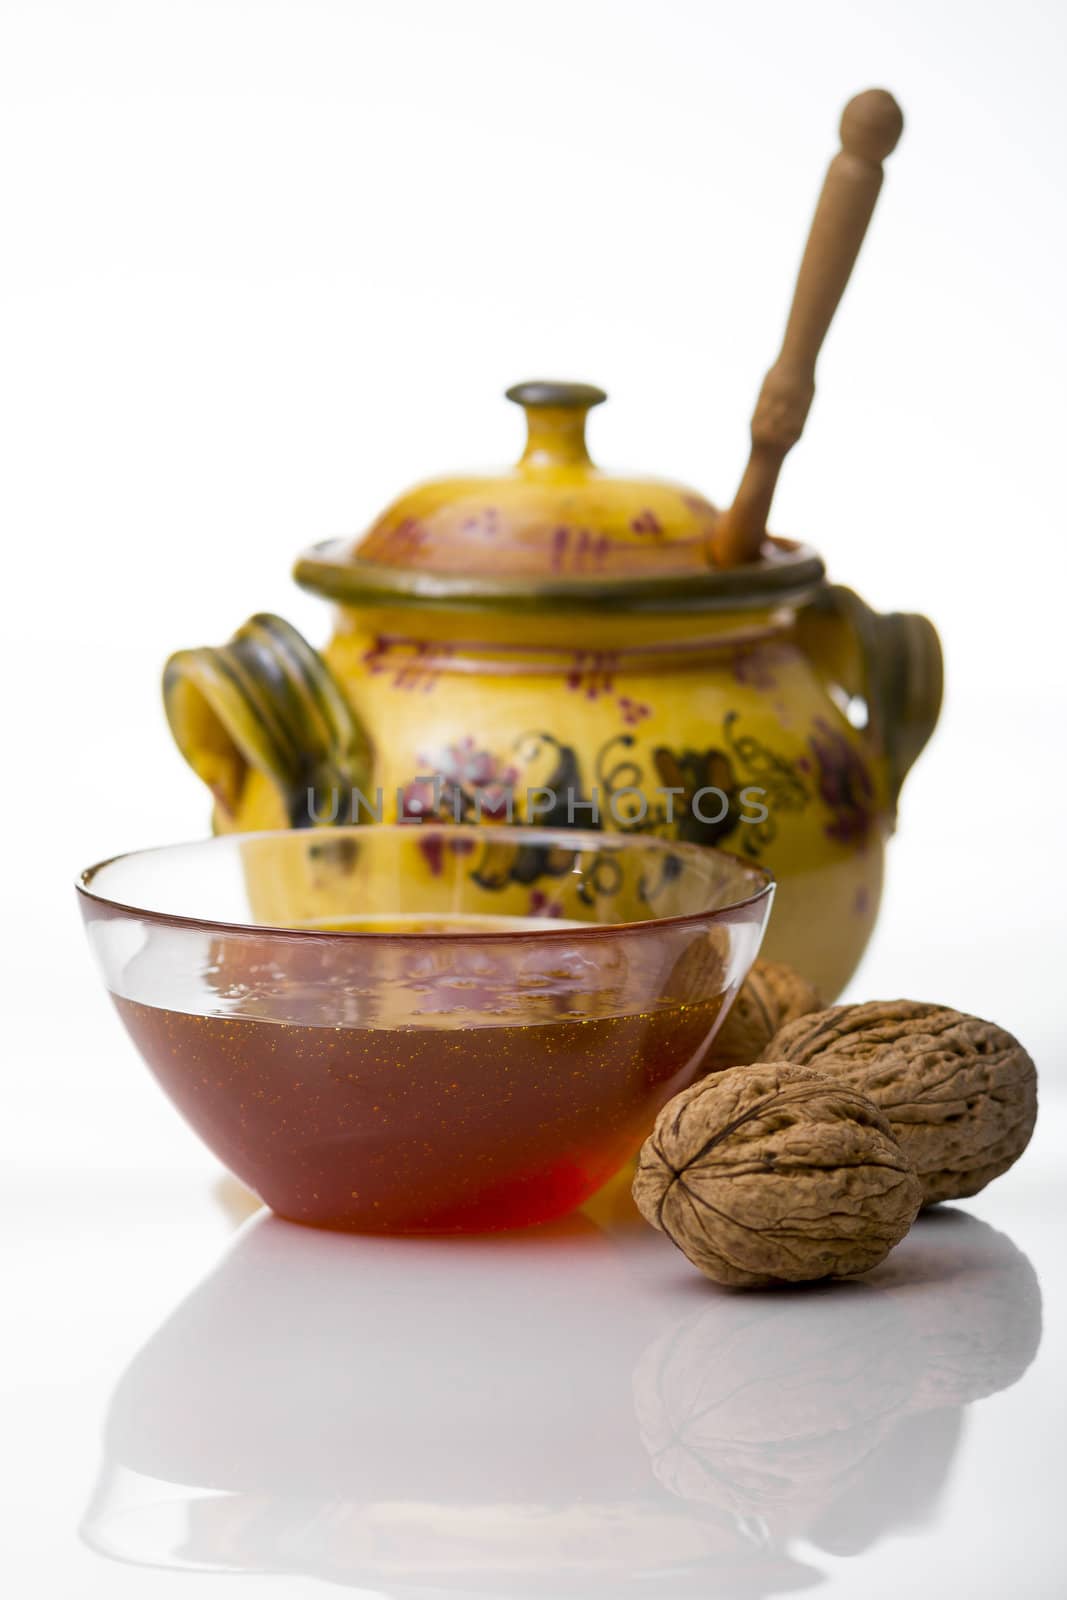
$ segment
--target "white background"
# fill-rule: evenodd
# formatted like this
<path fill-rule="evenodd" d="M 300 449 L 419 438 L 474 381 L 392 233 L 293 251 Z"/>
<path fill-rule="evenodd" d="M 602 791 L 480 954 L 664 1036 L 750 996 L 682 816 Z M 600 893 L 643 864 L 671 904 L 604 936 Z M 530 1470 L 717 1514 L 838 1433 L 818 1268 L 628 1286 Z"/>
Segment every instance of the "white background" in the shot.
<path fill-rule="evenodd" d="M 78 1418 L 65 1442 L 35 1440 L 30 1405 L 17 1471 L 29 1550 L 46 1541 L 41 1479 L 60 1472 L 60 1521 L 76 1512 L 91 1432 L 121 1362 L 209 1260 L 194 1229 L 213 1168 L 134 1062 L 83 951 L 70 882 L 78 867 L 116 851 L 204 832 L 208 799 L 171 746 L 159 704 L 159 667 L 172 648 L 222 640 L 254 609 L 277 609 L 321 642 L 326 611 L 289 583 L 291 557 L 310 540 L 354 532 L 414 476 L 515 457 L 522 420 L 500 397 L 508 383 L 542 373 L 604 384 L 613 400 L 591 420 L 591 448 L 603 464 L 673 475 L 726 502 L 745 462 L 750 405 L 779 338 L 809 217 L 847 97 L 876 83 L 894 90 L 908 119 L 862 257 L 824 352 L 808 433 L 783 473 L 773 526 L 817 544 L 832 570 L 882 609 L 924 609 L 942 629 L 949 681 L 943 726 L 906 788 L 882 920 L 852 995 L 911 993 L 995 1016 L 1031 1046 L 1051 1105 L 1063 1077 L 1064 711 L 1063 561 L 1065 20 L 1059 3 L 729 4 L 690 0 L 397 3 L 5 0 L 0 9 L 0 368 L 4 877 L 2 940 L 5 1186 L 30 1323 L 27 1351 L 49 1349 L 51 1402 Z M 153 1216 L 176 1271 L 142 1303 L 118 1218 L 148 1247 Z M 104 1259 L 106 1322 L 89 1320 L 66 1396 L 52 1359 L 71 1347 Z M 91 1563 L 67 1587 L 88 1592 Z M 55 1350 L 42 1335 L 72 1322 Z"/>

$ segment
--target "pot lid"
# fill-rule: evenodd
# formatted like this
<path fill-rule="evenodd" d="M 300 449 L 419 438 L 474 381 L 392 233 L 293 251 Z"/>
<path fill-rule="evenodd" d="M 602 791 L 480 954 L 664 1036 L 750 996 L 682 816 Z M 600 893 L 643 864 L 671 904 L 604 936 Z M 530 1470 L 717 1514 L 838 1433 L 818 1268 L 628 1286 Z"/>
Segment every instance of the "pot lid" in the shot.
<path fill-rule="evenodd" d="M 811 588 L 824 575 L 821 561 L 807 546 L 766 537 L 758 561 L 727 570 L 716 567 L 710 544 L 720 513 L 697 491 L 665 480 L 619 476 L 600 471 L 590 458 L 584 437 L 587 413 L 608 397 L 590 384 L 539 380 L 514 385 L 506 396 L 526 411 L 527 444 L 515 467 L 498 474 L 445 477 L 420 484 L 398 499 L 356 540 L 333 540 L 313 547 L 298 560 L 294 576 L 304 587 L 349 603 L 384 598 L 452 604 L 540 606 L 547 605 L 734 606 Z"/>

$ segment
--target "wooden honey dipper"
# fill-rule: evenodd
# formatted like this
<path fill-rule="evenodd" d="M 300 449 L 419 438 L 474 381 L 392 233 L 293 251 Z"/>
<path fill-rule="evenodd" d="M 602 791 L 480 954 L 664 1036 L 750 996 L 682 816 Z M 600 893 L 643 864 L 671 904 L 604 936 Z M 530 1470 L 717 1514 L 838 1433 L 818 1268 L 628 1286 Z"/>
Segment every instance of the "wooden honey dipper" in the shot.
<path fill-rule="evenodd" d="M 841 149 L 829 165 L 805 248 L 781 350 L 764 380 L 751 422 L 751 453 L 733 504 L 720 518 L 710 542 L 710 559 L 718 567 L 732 567 L 758 560 L 776 484 L 784 457 L 800 437 L 814 395 L 816 362 L 826 334 L 857 257 L 882 184 L 882 163 L 895 147 L 903 129 L 903 115 L 894 98 L 885 90 L 871 89 L 854 97 L 845 107 L 840 124 Z"/>

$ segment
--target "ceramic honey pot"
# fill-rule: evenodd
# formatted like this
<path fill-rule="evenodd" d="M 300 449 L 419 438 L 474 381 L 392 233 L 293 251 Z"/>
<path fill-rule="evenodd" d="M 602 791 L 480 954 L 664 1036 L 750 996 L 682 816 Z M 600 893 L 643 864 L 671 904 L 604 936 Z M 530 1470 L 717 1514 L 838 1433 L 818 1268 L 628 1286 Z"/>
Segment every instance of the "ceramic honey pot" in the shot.
<path fill-rule="evenodd" d="M 239 831 L 345 821 L 541 821 L 546 825 L 645 831 L 723 847 L 771 868 L 780 885 L 764 953 L 795 965 L 832 1001 L 850 976 L 874 926 L 899 786 L 936 725 L 941 696 L 941 654 L 934 627 L 918 614 L 878 614 L 848 589 L 829 582 L 813 548 L 765 531 L 774 487 L 784 456 L 800 435 L 813 393 L 816 356 L 854 263 L 903 119 L 887 93 L 873 90 L 850 101 L 812 225 L 780 356 L 766 377 L 753 418 L 751 456 L 733 505 L 721 513 L 699 492 L 661 480 L 608 475 L 592 463 L 585 443 L 586 416 L 606 395 L 588 384 L 533 381 L 507 391 L 526 414 L 527 446 L 510 471 L 429 481 L 400 497 L 359 538 L 314 544 L 295 564 L 297 583 L 334 603 L 334 635 L 320 654 L 278 616 L 256 615 L 225 645 L 178 652 L 165 668 L 165 705 L 177 746 L 214 795 L 214 828 Z M 531 889 L 531 914 L 552 912 Z"/>

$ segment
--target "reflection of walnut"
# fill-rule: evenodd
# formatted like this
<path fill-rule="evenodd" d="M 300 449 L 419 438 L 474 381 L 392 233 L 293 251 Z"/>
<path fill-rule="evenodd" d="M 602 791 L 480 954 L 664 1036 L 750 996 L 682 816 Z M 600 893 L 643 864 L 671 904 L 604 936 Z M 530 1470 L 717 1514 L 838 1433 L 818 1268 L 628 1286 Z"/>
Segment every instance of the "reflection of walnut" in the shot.
<path fill-rule="evenodd" d="M 870 1097 L 881 1109 L 920 1177 L 924 1205 L 973 1195 L 1014 1163 L 1029 1142 L 1037 1111 L 1036 1072 L 1032 1059 L 1012 1036 L 995 1025 L 947 1008 L 907 1000 L 834 1007 L 785 1025 L 767 1048 L 768 1057 L 814 1069 Z"/>
<path fill-rule="evenodd" d="M 879 1451 L 912 1401 L 921 1375 L 906 1311 L 865 1282 L 835 1296 L 727 1296 L 662 1334 L 645 1352 L 633 1373 L 634 1402 L 639 1431 L 657 1479 L 672 1495 L 766 1527 L 776 1541 L 801 1536 L 839 1499 L 865 1462 Z"/>
<path fill-rule="evenodd" d="M 821 1008 L 821 1000 L 813 986 L 787 964 L 764 961 L 757 961 L 742 986 L 712 1044 L 710 1071 L 766 1059 L 765 1048 L 776 1032 L 788 1022 Z"/>
<path fill-rule="evenodd" d="M 886 1297 L 910 1315 L 921 1358 L 922 1380 L 908 1409 L 917 1412 L 945 1406 L 966 1405 L 1017 1383 L 1038 1352 L 1042 1329 L 1042 1298 L 1037 1276 L 1028 1258 L 1003 1234 L 959 1208 L 933 1215 L 912 1231 L 905 1248 L 895 1253 L 876 1274 L 877 1287 L 887 1291 Z"/>
<path fill-rule="evenodd" d="M 1032 1265 L 1005 1236 L 960 1209 L 927 1216 L 875 1272 L 830 1294 L 720 1296 L 693 1316 L 672 1325 L 646 1349 L 633 1374 L 637 1424 L 657 1480 L 673 1495 L 766 1528 L 775 1542 L 801 1537 L 840 1553 L 845 1535 L 854 1554 L 912 1519 L 943 1488 L 966 1404 L 1016 1383 L 1035 1355 L 1042 1334 L 1040 1292 Z"/>
<path fill-rule="evenodd" d="M 705 1275 L 727 1285 L 745 1287 L 849 1275 L 874 1267 L 906 1233 L 920 1205 L 922 1192 L 884 1117 L 866 1097 L 845 1085 L 789 1065 L 759 1063 L 710 1075 L 666 1104 L 642 1150 L 634 1183 L 634 1199 L 648 1221 L 665 1232 Z"/>

